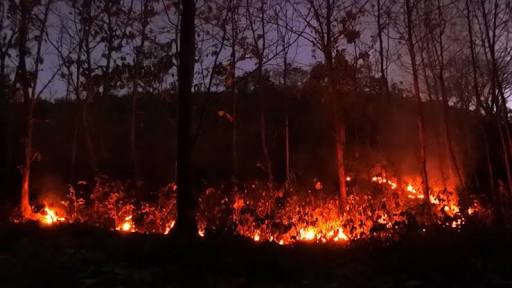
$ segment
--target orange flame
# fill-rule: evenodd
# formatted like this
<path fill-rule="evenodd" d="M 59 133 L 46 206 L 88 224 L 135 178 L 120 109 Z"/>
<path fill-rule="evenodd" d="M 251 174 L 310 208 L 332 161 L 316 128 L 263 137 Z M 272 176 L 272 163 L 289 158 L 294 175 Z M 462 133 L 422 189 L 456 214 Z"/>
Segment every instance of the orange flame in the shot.
<path fill-rule="evenodd" d="M 124 232 L 136 232 L 135 227 L 132 219 L 132 215 L 128 215 L 130 216 L 125 217 L 124 221 L 119 225 L 116 228 L 116 230 Z"/>
<path fill-rule="evenodd" d="M 40 214 L 39 220 L 42 224 L 51 225 L 58 222 L 62 222 L 66 221 L 66 219 L 57 215 L 56 211 L 47 207 L 46 206 L 43 210 L 44 213 Z"/>

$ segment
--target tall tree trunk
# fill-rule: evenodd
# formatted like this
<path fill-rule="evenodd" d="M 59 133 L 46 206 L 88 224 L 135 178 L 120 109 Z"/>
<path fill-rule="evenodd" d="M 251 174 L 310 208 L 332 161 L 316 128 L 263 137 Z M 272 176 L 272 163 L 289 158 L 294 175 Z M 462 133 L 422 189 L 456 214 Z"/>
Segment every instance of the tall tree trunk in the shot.
<path fill-rule="evenodd" d="M 390 94 L 389 87 L 386 74 L 385 62 L 384 51 L 383 38 L 382 11 L 382 0 L 377 0 L 377 23 L 379 47 L 379 56 L 380 72 L 381 84 L 384 86 L 387 100 L 390 102 Z"/>
<path fill-rule="evenodd" d="M 20 206 L 21 211 L 24 218 L 28 219 L 32 217 L 32 210 L 30 204 L 29 191 L 30 193 L 30 178 L 32 158 L 32 139 L 34 98 L 32 99 L 29 91 L 30 87 L 30 82 L 26 64 L 26 58 L 28 53 L 27 48 L 29 28 L 30 9 L 27 2 L 21 0 L 20 5 L 20 16 L 18 38 L 18 54 L 19 59 L 18 68 L 18 77 L 20 82 L 24 100 L 25 110 L 25 132 L 23 144 L 24 144 L 24 158 L 22 170 L 22 176 Z"/>
<path fill-rule="evenodd" d="M 81 123 L 83 127 L 83 131 L 89 158 L 90 168 L 95 175 L 99 172 L 98 159 L 96 152 L 96 148 L 93 141 L 91 127 L 89 120 L 90 119 L 89 110 L 89 103 L 93 98 L 93 93 L 91 85 L 93 67 L 92 66 L 92 52 L 90 40 L 92 27 L 94 19 L 92 13 L 92 3 L 89 1 L 84 1 L 84 6 L 86 23 L 85 23 L 83 39 L 80 39 L 80 44 L 85 45 L 78 48 L 85 53 L 85 69 L 81 74 L 77 72 L 77 93 L 76 98 L 80 99 L 79 103 L 81 110 Z M 86 92 L 83 100 L 81 96 L 80 81 L 79 81 L 82 73 L 85 75 L 84 84 L 86 88 L 82 89 Z M 77 65 L 77 70 L 81 70 L 82 66 Z"/>
<path fill-rule="evenodd" d="M 483 37 L 483 41 L 487 46 L 491 60 L 490 66 L 491 84 L 491 93 L 495 104 L 498 117 L 495 117 L 499 130 L 504 152 L 503 158 L 507 174 L 508 188 L 508 194 L 512 193 L 512 177 L 510 169 L 510 161 L 512 154 L 512 141 L 507 104 L 498 67 L 496 48 L 497 27 L 499 6 L 499 1 L 494 1 L 491 21 L 488 17 L 486 6 L 486 1 L 480 1 L 482 17 L 484 26 Z M 502 199 L 502 202 L 507 206 L 510 199 L 507 196 L 507 199 Z"/>
<path fill-rule="evenodd" d="M 409 52 L 412 69 L 413 78 L 414 94 L 416 99 L 417 111 L 418 142 L 419 144 L 420 171 L 422 179 L 422 187 L 425 203 L 429 203 L 430 194 L 429 187 L 427 168 L 426 151 L 425 134 L 424 115 L 422 102 L 420 93 L 419 84 L 418 72 L 416 60 L 415 47 L 413 32 L 412 9 L 410 0 L 405 0 L 407 35 L 407 44 Z"/>
<path fill-rule="evenodd" d="M 28 219 L 32 217 L 32 210 L 30 204 L 30 199 L 29 195 L 30 191 L 30 182 L 31 166 L 33 154 L 32 149 L 33 123 L 33 113 L 34 105 L 31 100 L 27 105 L 26 117 L 25 122 L 26 122 L 24 142 L 24 164 L 22 168 L 22 176 L 21 199 L 21 210 L 23 217 Z"/>
<path fill-rule="evenodd" d="M 258 34 L 255 30 L 253 23 L 252 16 L 249 10 L 249 1 L 247 1 L 247 11 L 249 19 L 250 28 L 252 32 L 252 35 L 256 52 L 257 66 L 257 96 L 259 100 L 259 118 L 260 138 L 267 176 L 267 185 L 268 183 L 271 187 L 273 183 L 273 173 L 272 164 L 268 142 L 267 136 L 266 119 L 264 84 L 264 80 L 263 69 L 265 52 L 267 48 L 266 45 L 266 36 L 265 1 L 260 1 L 259 13 L 261 29 L 261 37 Z M 261 38 L 261 48 L 259 42 Z"/>
<path fill-rule="evenodd" d="M 471 13 L 470 0 L 465 0 L 466 8 L 466 19 L 468 27 L 469 43 L 470 51 L 471 55 L 472 71 L 473 89 L 475 100 L 476 105 L 476 109 L 478 112 L 481 108 L 485 111 L 481 100 L 478 81 L 477 68 L 476 54 L 474 45 L 473 28 L 471 18 Z"/>
<path fill-rule="evenodd" d="M 130 134 L 129 138 L 130 146 L 130 157 L 132 169 L 132 174 L 137 184 L 140 176 L 137 152 L 136 137 L 137 113 L 138 82 L 137 71 L 142 68 L 141 66 L 142 60 L 145 56 L 145 46 L 147 34 L 147 28 L 149 21 L 147 13 L 148 9 L 149 9 L 147 1 L 142 1 L 141 4 L 140 20 L 141 26 L 141 39 L 138 47 L 135 48 L 135 53 L 134 70 L 131 75 L 132 81 L 130 124 Z"/>
<path fill-rule="evenodd" d="M 262 61 L 260 61 L 258 71 L 258 83 L 257 92 L 260 106 L 259 117 L 260 138 L 264 159 L 267 176 L 267 184 L 272 185 L 273 183 L 273 176 L 272 165 L 269 148 L 268 148 L 265 113 L 265 94 L 263 91 L 263 74 Z"/>
<path fill-rule="evenodd" d="M 197 228 L 195 215 L 196 201 L 192 185 L 191 173 L 192 171 L 191 131 L 192 89 L 194 73 L 195 49 L 195 1 L 186 1 L 181 1 L 182 9 L 182 14 L 180 26 L 180 44 L 178 74 L 178 116 L 177 159 L 177 184 L 178 188 L 177 199 L 177 207 L 176 232 L 179 235 L 191 239 L 196 238 Z"/>
<path fill-rule="evenodd" d="M 282 43 L 285 49 L 285 53 L 283 63 L 284 68 L 283 71 L 283 85 L 286 90 L 284 94 L 285 99 L 285 109 L 284 114 L 285 120 L 284 127 L 285 149 L 285 180 L 287 187 L 290 183 L 290 150 L 289 127 L 289 106 L 288 91 L 287 87 L 288 83 L 288 65 L 287 56 L 288 58 L 286 47 L 286 43 Z"/>
<path fill-rule="evenodd" d="M 490 194 L 491 194 L 493 199 L 492 199 L 494 203 L 497 203 L 495 197 L 494 197 L 496 190 L 495 191 L 494 176 L 494 171 L 492 162 L 490 152 L 488 137 L 486 131 L 482 124 L 481 129 L 481 135 L 482 133 L 485 148 L 486 156 L 487 167 L 488 171 L 489 183 Z"/>
<path fill-rule="evenodd" d="M 236 65 L 237 61 L 236 57 L 236 48 L 238 36 L 237 30 L 236 15 L 236 11 L 234 6 L 232 6 L 230 11 L 231 15 L 231 44 L 230 67 L 230 81 L 232 97 L 232 116 L 233 120 L 232 127 L 232 177 L 234 181 L 238 176 L 238 170 L 239 166 L 238 161 L 238 137 L 237 133 L 239 123 L 238 114 L 238 96 L 236 74 Z"/>
<path fill-rule="evenodd" d="M 439 47 L 438 57 L 439 67 L 439 78 L 440 90 L 442 99 L 443 107 L 443 124 L 447 143 L 447 147 L 450 157 L 452 165 L 460 185 L 464 188 L 464 179 L 461 172 L 457 159 L 453 145 L 451 126 L 449 120 L 449 108 L 448 97 L 446 92 L 446 88 L 444 70 L 444 38 L 444 27 L 439 27 L 438 41 Z M 438 22 L 444 21 L 442 12 L 441 1 L 439 0 L 437 2 Z"/>
<path fill-rule="evenodd" d="M 344 213 L 347 202 L 346 175 L 344 162 L 345 146 L 345 124 L 342 113 L 343 109 L 338 100 L 337 89 L 334 67 L 334 50 L 332 30 L 333 18 L 332 4 L 331 0 L 326 0 L 325 2 L 327 6 L 325 23 L 326 23 L 326 46 L 324 54 L 328 73 L 328 94 L 331 104 L 331 115 L 334 131 L 334 136 L 336 151 L 336 162 L 338 181 L 339 203 L 339 209 L 341 213 Z"/>
<path fill-rule="evenodd" d="M 488 113 L 482 103 L 479 86 L 478 79 L 478 64 L 476 58 L 476 54 L 474 41 L 473 30 L 470 0 L 465 0 L 466 10 L 466 19 L 468 27 L 469 43 L 470 50 L 471 56 L 473 89 L 476 106 L 476 111 L 483 111 L 484 113 Z M 489 144 L 487 133 L 484 124 L 480 124 L 480 127 L 485 146 L 486 151 L 486 155 L 487 165 L 489 177 L 489 187 L 491 195 L 494 195 L 495 191 L 494 176 L 493 165 L 490 157 Z M 493 199 L 494 202 L 498 199 Z"/>
<path fill-rule="evenodd" d="M 346 206 L 347 202 L 346 175 L 344 163 L 345 143 L 346 139 L 345 138 L 345 126 L 343 120 L 338 116 L 336 122 L 335 129 L 336 137 L 335 135 L 336 146 L 336 150 L 338 182 L 339 190 L 340 208 L 342 212 L 345 211 Z M 338 114 L 340 112 L 335 112 Z"/>
<path fill-rule="evenodd" d="M 506 143 L 506 139 L 503 132 L 502 124 L 497 121 L 498 123 L 498 128 L 500 136 L 500 140 L 502 145 L 503 155 L 503 161 L 505 166 L 505 170 L 508 184 L 508 190 L 512 192 L 512 171 L 510 165 L 510 156 L 508 150 L 507 144 Z M 502 215 L 504 211 L 505 213 L 505 208 L 507 208 L 508 199 L 506 199 L 505 195 L 501 195 L 501 193 L 500 189 L 498 189 L 499 201 L 499 206 L 500 204 Z"/>

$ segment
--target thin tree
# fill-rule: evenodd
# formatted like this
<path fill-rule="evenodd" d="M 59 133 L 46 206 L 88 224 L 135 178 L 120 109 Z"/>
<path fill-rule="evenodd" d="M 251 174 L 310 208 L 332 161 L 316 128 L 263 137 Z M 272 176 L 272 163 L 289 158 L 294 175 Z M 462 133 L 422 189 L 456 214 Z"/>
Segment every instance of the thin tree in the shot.
<path fill-rule="evenodd" d="M 478 77 L 478 71 L 477 52 L 476 52 L 473 28 L 474 25 L 472 20 L 473 16 L 472 9 L 471 0 L 465 0 L 465 12 L 468 36 L 468 39 L 471 57 L 472 74 L 473 90 L 476 108 L 475 110 L 479 112 L 483 110 L 485 114 L 488 111 L 482 102 L 479 82 Z M 483 124 L 481 126 L 481 132 L 484 139 L 488 172 L 489 176 L 490 191 L 493 193 L 495 192 L 494 176 L 494 172 L 493 165 L 490 158 L 489 147 L 489 142 L 487 133 Z"/>
<path fill-rule="evenodd" d="M 192 238 L 196 237 L 197 229 L 195 214 L 195 204 L 196 200 L 192 186 L 191 175 L 192 166 L 191 147 L 191 131 L 192 89 L 194 73 L 195 55 L 195 18 L 196 8 L 195 1 L 186 0 L 181 1 L 182 13 L 180 27 L 180 43 L 178 73 L 178 122 L 177 147 L 178 151 L 177 168 L 177 184 L 178 188 L 177 197 L 177 208 L 176 233 L 185 238 Z"/>
<path fill-rule="evenodd" d="M 420 173 L 422 178 L 422 188 L 425 202 L 429 203 L 430 194 L 429 187 L 427 168 L 425 134 L 424 114 L 419 85 L 419 80 L 416 56 L 416 51 L 414 38 L 414 34 L 413 9 L 410 0 L 404 0 L 405 15 L 406 37 L 407 46 L 410 58 L 413 78 L 413 90 L 416 101 L 417 111 L 418 140 L 419 146 Z"/>
<path fill-rule="evenodd" d="M 340 211 L 344 211 L 347 201 L 346 177 L 345 166 L 345 123 L 342 111 L 343 107 L 337 93 L 337 89 L 338 85 L 335 71 L 334 60 L 343 38 L 349 38 L 358 33 L 352 29 L 354 23 L 361 13 L 364 4 L 358 7 L 352 4 L 333 0 L 307 0 L 303 2 L 308 12 L 304 13 L 300 8 L 295 10 L 301 17 L 305 21 L 308 28 L 311 32 L 305 33 L 302 36 L 323 54 L 327 81 L 327 88 L 326 97 L 329 104 L 330 115 L 335 143 L 336 161 L 338 181 L 339 201 Z M 344 17 L 345 25 L 338 25 L 337 20 Z"/>
<path fill-rule="evenodd" d="M 443 10 L 448 8 L 442 5 L 440 0 L 437 0 L 437 31 L 435 29 L 431 29 L 432 33 L 431 34 L 434 45 L 434 50 L 437 60 L 438 76 L 441 96 L 443 107 L 443 124 L 448 152 L 450 156 L 451 164 L 460 185 L 464 188 L 464 179 L 460 168 L 458 162 L 453 145 L 452 132 L 449 115 L 449 107 L 445 76 L 445 50 L 446 50 L 444 42 L 446 26 L 447 21 L 444 17 Z M 437 32 L 436 36 L 433 31 Z"/>
<path fill-rule="evenodd" d="M 20 84 L 25 106 L 25 133 L 23 142 L 24 144 L 24 161 L 21 169 L 22 175 L 20 207 L 23 218 L 29 219 L 34 217 L 30 204 L 30 182 L 31 168 L 35 155 L 33 152 L 33 118 L 35 104 L 43 91 L 48 86 L 49 82 L 39 90 L 37 89 L 40 66 L 43 62 L 42 52 L 48 18 L 52 1 L 48 0 L 44 5 L 44 10 L 41 17 L 37 17 L 34 13 L 35 6 L 27 1 L 20 1 L 17 8 L 18 12 L 18 61 L 17 74 L 14 83 Z M 27 63 L 30 53 L 28 45 L 30 41 L 31 27 L 34 22 L 38 24 L 36 38 L 36 49 L 34 59 L 34 67 L 32 72 L 28 70 Z"/>
<path fill-rule="evenodd" d="M 140 6 L 138 15 L 136 15 L 138 21 L 136 21 L 139 26 L 136 32 L 138 41 L 134 48 L 134 63 L 133 63 L 130 77 L 132 86 L 130 109 L 130 131 L 129 135 L 130 151 L 130 160 L 132 168 L 132 172 L 135 180 L 139 180 L 140 175 L 137 152 L 136 129 L 137 123 L 136 119 L 137 117 L 137 101 L 139 90 L 139 78 L 147 77 L 143 72 L 141 76 L 141 71 L 145 71 L 144 68 L 143 62 L 145 58 L 145 47 L 148 36 L 148 29 L 152 18 L 155 14 L 152 5 L 152 0 L 140 0 L 139 2 Z"/>
<path fill-rule="evenodd" d="M 252 55 L 256 61 L 256 92 L 259 104 L 259 125 L 260 139 L 264 160 L 264 165 L 267 175 L 267 183 L 271 185 L 273 182 L 273 174 L 271 157 L 268 142 L 265 102 L 264 83 L 264 67 L 267 50 L 269 49 L 267 41 L 268 20 L 267 11 L 268 7 L 266 1 L 256 1 L 246 0 L 246 10 L 247 20 L 249 24 L 251 40 L 249 44 L 251 48 L 250 50 Z"/>

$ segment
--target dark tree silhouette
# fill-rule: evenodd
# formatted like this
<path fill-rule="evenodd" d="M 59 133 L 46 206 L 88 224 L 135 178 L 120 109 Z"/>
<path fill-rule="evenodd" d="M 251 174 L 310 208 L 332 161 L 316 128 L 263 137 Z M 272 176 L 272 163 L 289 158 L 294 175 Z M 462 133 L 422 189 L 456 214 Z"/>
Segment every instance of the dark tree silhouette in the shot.
<path fill-rule="evenodd" d="M 182 8 L 182 14 L 180 28 L 180 44 L 178 74 L 178 115 L 177 148 L 177 183 L 178 187 L 177 200 L 177 208 L 176 233 L 186 238 L 194 238 L 196 234 L 195 204 L 196 200 L 192 187 L 191 174 L 191 124 L 192 88 L 194 72 L 195 50 L 195 1 L 186 0 L 181 2 Z"/>

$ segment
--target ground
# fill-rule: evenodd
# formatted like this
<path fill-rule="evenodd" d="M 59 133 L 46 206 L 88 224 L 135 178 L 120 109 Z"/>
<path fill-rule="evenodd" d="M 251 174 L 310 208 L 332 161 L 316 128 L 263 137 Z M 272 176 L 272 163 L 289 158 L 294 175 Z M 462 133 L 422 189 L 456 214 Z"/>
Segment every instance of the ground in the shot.
<path fill-rule="evenodd" d="M 468 227 L 459 232 L 433 229 L 425 233 L 405 235 L 399 240 L 384 243 L 379 241 L 356 241 L 345 247 L 338 245 L 300 245 L 284 247 L 280 245 L 256 243 L 232 237 L 209 237 L 193 243 L 179 244 L 169 237 L 154 235 L 123 234 L 113 231 L 105 231 L 94 228 L 74 225 L 61 225 L 57 227 L 41 227 L 35 223 L 17 224 L 0 224 L 0 287 L 335 287 L 512 287 L 512 233 L 502 228 L 490 227 Z"/>

